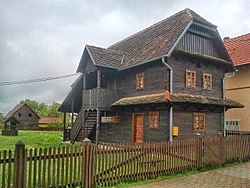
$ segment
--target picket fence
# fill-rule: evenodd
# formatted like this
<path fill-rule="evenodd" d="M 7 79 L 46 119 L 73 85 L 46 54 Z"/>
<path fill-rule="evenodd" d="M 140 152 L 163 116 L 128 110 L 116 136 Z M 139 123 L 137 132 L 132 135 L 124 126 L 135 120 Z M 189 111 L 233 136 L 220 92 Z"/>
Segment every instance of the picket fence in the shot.
<path fill-rule="evenodd" d="M 112 186 L 119 182 L 129 180 L 139 180 L 156 178 L 162 175 L 179 172 L 190 169 L 199 169 L 207 166 L 234 162 L 240 160 L 250 160 L 250 136 L 243 136 L 194 138 L 192 139 L 169 142 L 133 144 L 129 143 L 109 144 L 101 144 L 97 145 L 89 143 L 82 143 L 81 146 L 68 146 L 57 148 L 29 149 L 25 149 L 25 145 L 21 142 L 17 143 L 15 151 L 6 151 L 0 152 L 0 187 L 4 188 L 7 187 L 21 188 L 28 187 L 80 187 Z"/>

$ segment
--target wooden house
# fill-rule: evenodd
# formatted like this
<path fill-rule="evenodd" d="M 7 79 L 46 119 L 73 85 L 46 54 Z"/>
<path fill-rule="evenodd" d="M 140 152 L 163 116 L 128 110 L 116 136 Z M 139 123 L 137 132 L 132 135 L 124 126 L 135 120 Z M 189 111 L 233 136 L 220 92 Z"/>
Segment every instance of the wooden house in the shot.
<path fill-rule="evenodd" d="M 86 137 L 97 142 L 134 142 L 138 143 L 148 141 L 164 141 L 176 139 L 184 139 L 198 135 L 205 136 L 223 134 L 224 128 L 224 111 L 230 108 L 244 107 L 240 104 L 223 98 L 224 91 L 223 84 L 224 74 L 235 70 L 215 25 L 209 22 L 190 9 L 185 9 L 129 37 L 106 48 L 86 45 L 76 72 L 82 73 L 74 83 L 71 90 L 58 110 L 67 113 L 78 114 L 76 120 L 72 121 L 71 134 L 71 141 L 81 140 Z"/>
<path fill-rule="evenodd" d="M 36 129 L 38 125 L 38 122 L 40 118 L 40 117 L 31 109 L 32 108 L 25 103 L 24 104 L 20 104 L 15 106 L 12 110 L 7 113 L 4 119 L 4 127 L 7 128 L 10 124 L 18 129 L 31 130 Z"/>
<path fill-rule="evenodd" d="M 224 40 L 225 45 L 232 60 L 237 70 L 234 74 L 227 75 L 227 79 L 225 80 L 226 92 L 226 97 L 230 99 L 236 99 L 245 106 L 245 108 L 239 109 L 231 109 L 226 112 L 226 128 L 229 130 L 250 131 L 250 123 L 249 125 L 250 119 L 250 80 L 250 33 L 244 35 L 233 38 L 229 38 Z"/>

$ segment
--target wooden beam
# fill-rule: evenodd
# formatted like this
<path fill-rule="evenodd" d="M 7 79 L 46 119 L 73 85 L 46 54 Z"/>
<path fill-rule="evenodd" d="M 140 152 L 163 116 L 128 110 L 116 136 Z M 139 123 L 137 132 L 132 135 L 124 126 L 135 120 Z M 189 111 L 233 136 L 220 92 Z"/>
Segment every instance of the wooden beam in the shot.
<path fill-rule="evenodd" d="M 191 103 L 188 103 L 184 108 L 184 110 L 187 110 L 191 105 Z"/>
<path fill-rule="evenodd" d="M 200 110 L 204 109 L 205 105 L 199 105 L 202 107 L 199 108 L 198 106 L 197 109 L 198 111 L 202 111 Z"/>
<path fill-rule="evenodd" d="M 66 141 L 66 112 L 64 112 L 63 123 L 63 141 Z"/>
<path fill-rule="evenodd" d="M 86 90 L 86 75 L 84 73 L 83 78 L 83 90 Z"/>
<path fill-rule="evenodd" d="M 97 70 L 97 88 L 101 88 L 101 71 L 99 70 Z"/>
<path fill-rule="evenodd" d="M 211 111 L 213 112 L 219 107 L 217 106 L 216 106 L 212 108 Z"/>
<path fill-rule="evenodd" d="M 71 105 L 71 127 L 73 127 L 74 119 L 74 101 L 72 98 Z"/>
<path fill-rule="evenodd" d="M 100 143 L 99 142 L 99 138 L 100 124 L 100 110 L 101 109 L 97 108 L 97 115 L 96 128 L 96 144 Z"/>

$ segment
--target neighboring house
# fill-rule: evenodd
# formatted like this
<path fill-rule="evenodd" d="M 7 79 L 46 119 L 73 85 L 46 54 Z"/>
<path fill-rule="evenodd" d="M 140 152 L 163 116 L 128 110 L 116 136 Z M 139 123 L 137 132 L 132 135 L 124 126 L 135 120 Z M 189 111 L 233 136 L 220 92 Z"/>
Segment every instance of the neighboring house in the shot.
<path fill-rule="evenodd" d="M 6 126 L 9 124 L 15 124 L 17 127 L 17 129 L 22 129 L 29 130 L 36 129 L 38 125 L 38 121 L 40 118 L 26 103 L 17 105 L 10 111 L 8 113 L 5 117 L 4 122 L 4 126 Z"/>
<path fill-rule="evenodd" d="M 232 60 L 237 70 L 234 75 L 229 78 L 225 80 L 226 96 L 229 99 L 236 99 L 245 106 L 245 108 L 239 109 L 232 109 L 227 111 L 226 116 L 226 121 L 227 129 L 231 130 L 250 131 L 250 73 L 250 33 L 230 39 L 228 38 L 224 40 L 225 45 Z"/>
<path fill-rule="evenodd" d="M 55 118 L 45 117 L 47 118 L 43 118 L 39 119 L 38 126 L 41 127 L 48 127 L 48 124 L 53 123 L 63 123 L 63 119 L 61 118 Z"/>
<path fill-rule="evenodd" d="M 72 125 L 71 134 L 71 142 L 87 137 L 98 142 L 134 142 L 139 143 L 149 141 L 164 141 L 176 139 L 184 139 L 199 135 L 209 136 L 223 134 L 224 128 L 224 110 L 231 108 L 243 107 L 240 103 L 223 99 L 223 80 L 225 73 L 234 72 L 234 67 L 215 26 L 190 9 L 186 9 L 106 48 L 86 45 L 76 72 L 82 73 L 74 83 L 71 90 L 58 110 L 66 113 L 79 114 Z"/>

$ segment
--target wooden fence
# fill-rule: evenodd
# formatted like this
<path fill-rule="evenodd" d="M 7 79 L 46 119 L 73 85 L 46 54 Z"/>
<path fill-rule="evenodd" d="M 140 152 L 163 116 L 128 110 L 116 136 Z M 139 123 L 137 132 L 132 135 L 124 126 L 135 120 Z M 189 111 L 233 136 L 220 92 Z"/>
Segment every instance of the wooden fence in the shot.
<path fill-rule="evenodd" d="M 181 171 L 189 169 L 202 168 L 206 166 L 227 163 L 242 160 L 246 160 L 250 159 L 250 136 L 234 136 L 232 137 L 218 137 L 198 138 L 179 141 L 156 143 L 130 144 L 126 143 L 116 144 L 101 144 L 97 145 L 84 143 L 80 146 L 69 146 L 58 148 L 33 149 L 27 150 L 23 143 L 17 143 L 15 152 L 9 151 L 0 152 L 0 187 L 13 187 L 17 188 L 28 187 L 77 187 L 111 186 L 119 182 L 127 180 L 139 180 L 155 178 L 159 176 Z"/>

